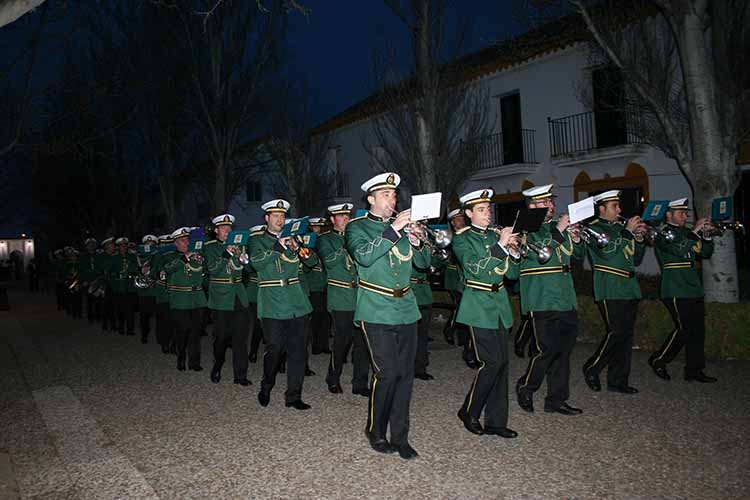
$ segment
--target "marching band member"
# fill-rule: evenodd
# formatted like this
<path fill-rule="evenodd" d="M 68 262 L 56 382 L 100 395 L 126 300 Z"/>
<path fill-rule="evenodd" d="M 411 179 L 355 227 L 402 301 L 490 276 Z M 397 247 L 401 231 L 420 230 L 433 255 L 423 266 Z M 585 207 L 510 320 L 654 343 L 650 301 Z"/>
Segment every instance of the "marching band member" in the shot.
<path fill-rule="evenodd" d="M 311 345 L 311 351 L 313 355 L 324 354 L 330 354 L 329 340 L 330 322 L 330 318 L 326 309 L 326 293 L 327 281 L 326 272 L 320 262 L 311 267 L 304 267 L 310 300 L 313 310 L 311 318 L 310 333 L 310 337 L 308 341 Z M 326 219 L 322 217 L 309 218 L 309 228 L 319 236 L 323 228 L 326 224 Z"/>
<path fill-rule="evenodd" d="M 427 367 L 429 364 L 429 332 L 431 323 L 433 298 L 431 286 L 428 276 L 430 267 L 439 267 L 445 264 L 437 255 L 433 254 L 426 267 L 417 266 L 417 264 L 413 262 L 410 280 L 411 287 L 416 299 L 420 314 L 420 318 L 417 323 L 417 346 L 415 360 L 414 377 L 426 381 L 433 380 L 434 376 L 427 372 Z"/>
<path fill-rule="evenodd" d="M 262 326 L 257 314 L 258 280 L 257 272 L 251 264 L 246 267 L 247 277 L 246 287 L 249 304 L 249 313 L 250 341 L 248 358 L 250 363 L 257 363 L 257 355 L 262 338 Z M 261 224 L 250 228 L 250 234 L 248 244 L 248 253 L 252 255 L 252 250 L 254 239 L 261 236 L 265 233 L 265 225 Z"/>
<path fill-rule="evenodd" d="M 65 279 L 65 291 L 69 314 L 75 319 L 81 318 L 82 312 L 82 290 L 80 272 L 78 258 L 78 252 L 71 246 L 64 247 L 64 262 L 63 266 Z"/>
<path fill-rule="evenodd" d="M 116 330 L 116 324 L 114 298 L 112 290 L 112 278 L 111 270 L 112 262 L 115 257 L 115 237 L 106 237 L 101 244 L 104 252 L 98 254 L 95 261 L 98 275 L 102 276 L 105 283 L 105 290 L 101 305 L 102 319 L 102 327 L 104 331 L 112 330 Z"/>
<path fill-rule="evenodd" d="M 203 289 L 203 256 L 199 253 L 189 252 L 190 235 L 191 227 L 181 227 L 173 232 L 170 236 L 176 248 L 175 257 L 170 259 L 163 265 L 167 278 L 167 288 L 169 292 L 169 300 L 170 314 L 174 327 L 174 336 L 177 352 L 177 370 L 185 371 L 186 354 L 189 369 L 195 371 L 201 371 L 201 310 L 208 305 Z"/>
<path fill-rule="evenodd" d="M 155 315 L 156 309 L 156 293 L 155 285 L 147 288 L 139 288 L 137 291 L 139 303 L 139 320 L 141 335 L 141 342 L 145 344 L 147 343 L 151 328 L 151 318 Z M 144 261 L 139 262 L 141 268 L 141 272 L 148 276 L 153 258 L 151 255 L 138 257 Z M 142 237 L 142 244 L 147 245 L 153 245 L 155 248 L 158 244 L 158 236 L 149 234 Z"/>
<path fill-rule="evenodd" d="M 674 329 L 659 350 L 652 354 L 648 362 L 657 376 L 665 380 L 671 380 L 665 366 L 676 357 L 684 345 L 686 350 L 685 380 L 706 383 L 716 382 L 716 378 L 702 373 L 705 366 L 704 348 L 705 336 L 705 312 L 703 287 L 696 264 L 698 258 L 705 259 L 710 258 L 714 249 L 713 241 L 706 234 L 706 230 L 710 228 L 710 221 L 706 219 L 698 219 L 694 227 L 689 229 L 686 225 L 689 207 L 687 198 L 681 198 L 670 202 L 666 215 L 667 233 L 659 230 L 655 236 L 655 249 L 661 270 L 660 296 L 675 325 Z"/>
<path fill-rule="evenodd" d="M 89 293 L 89 285 L 98 278 L 98 273 L 96 265 L 96 259 L 97 255 L 96 250 L 98 245 L 96 239 L 89 237 L 84 242 L 85 252 L 79 257 L 78 264 L 80 275 L 82 295 L 85 299 L 86 316 L 89 323 L 92 323 L 99 318 L 99 303 L 98 299 Z"/>
<path fill-rule="evenodd" d="M 347 227 L 345 238 L 347 250 L 357 265 L 358 289 L 354 320 L 360 327 L 368 347 L 373 373 L 366 432 L 372 448 L 381 453 L 398 452 L 403 459 L 413 459 L 419 455 L 408 441 L 409 426 L 409 407 L 412 393 L 417 335 L 416 324 L 420 317 L 418 306 L 409 284 L 413 262 L 422 267 L 429 266 L 429 252 L 418 238 L 418 231 L 407 232 L 405 227 L 409 224 L 410 210 L 403 211 L 394 218 L 400 176 L 394 173 L 382 173 L 368 180 L 360 188 L 367 193 L 369 208 L 367 215 L 352 220 Z M 387 429 L 390 424 L 390 443 L 386 438 Z"/>
<path fill-rule="evenodd" d="M 329 392 L 336 394 L 343 392 L 340 382 L 343 364 L 351 347 L 353 368 L 352 379 L 352 394 L 370 397 L 369 380 L 369 358 L 363 337 L 354 324 L 354 316 L 357 294 L 357 274 L 356 265 L 345 247 L 345 235 L 346 227 L 349 222 L 353 205 L 349 203 L 330 205 L 328 209 L 333 227 L 330 231 L 321 234 L 318 243 L 319 257 L 322 261 L 327 275 L 327 309 L 333 318 L 334 330 L 333 346 L 326 381 Z"/>
<path fill-rule="evenodd" d="M 129 240 L 125 237 L 116 238 L 117 253 L 110 260 L 110 266 L 111 286 L 114 297 L 114 305 L 117 321 L 117 328 L 120 335 L 134 335 L 135 288 L 133 284 L 133 279 L 139 272 L 138 264 L 135 256 L 128 250 Z"/>
<path fill-rule="evenodd" d="M 225 244 L 234 224 L 235 218 L 232 214 L 221 214 L 212 219 L 217 239 L 205 243 L 203 253 L 209 278 L 208 306 L 211 310 L 213 321 L 213 350 L 214 362 L 210 376 L 212 383 L 219 383 L 228 345 L 227 339 L 231 339 L 234 383 L 243 386 L 252 385 L 247 377 L 248 365 L 247 343 L 248 333 L 248 300 L 245 286 L 242 281 L 242 273 L 247 262 L 243 263 L 239 258 L 243 255 L 240 247 Z"/>
<path fill-rule="evenodd" d="M 306 316 L 312 312 L 310 302 L 300 283 L 299 272 L 300 260 L 309 265 L 315 265 L 317 258 L 313 252 L 299 245 L 295 236 L 280 238 L 290 205 L 286 200 L 276 199 L 265 203 L 261 207 L 265 212 L 266 229 L 264 235 L 254 238 L 251 252 L 251 262 L 258 274 L 258 316 L 262 321 L 265 344 L 265 352 L 263 358 L 263 375 L 258 400 L 262 407 L 270 403 L 270 395 L 275 384 L 281 357 L 286 354 L 287 389 L 285 395 L 285 406 L 306 411 L 311 406 L 302 401 L 302 394 L 307 354 L 305 332 Z"/>
<path fill-rule="evenodd" d="M 612 190 L 594 196 L 598 218 L 589 225 L 609 236 L 609 243 L 602 248 L 592 243 L 587 245 L 589 257 L 593 267 L 594 297 L 605 324 L 606 334 L 594 353 L 582 367 L 586 383 L 594 391 L 601 391 L 599 373 L 608 365 L 607 390 L 624 394 L 636 394 L 638 390 L 628 384 L 632 354 L 633 332 L 641 292 L 635 274 L 635 267 L 641 264 L 645 250 L 642 232 L 644 225 L 638 216 L 630 217 L 624 226 L 617 221 L 621 211 L 619 203 L 619 190 Z"/>
<path fill-rule="evenodd" d="M 498 231 L 489 228 L 492 215 L 490 204 L 494 193 L 491 188 L 469 192 L 459 198 L 471 225 L 458 232 L 453 239 L 453 249 L 465 275 L 465 290 L 462 297 L 456 321 L 468 325 L 474 350 L 479 366 L 473 382 L 458 415 L 467 430 L 478 435 L 485 434 L 513 438 L 517 436 L 516 432 L 507 427 L 508 413 L 508 386 L 509 364 L 506 333 L 513 323 L 512 311 L 503 282 L 504 276 L 513 277 L 517 272 L 517 264 L 509 257 L 510 245 L 514 239 L 511 226 Z M 480 422 L 480 416 L 484 410 L 484 427 Z"/>
<path fill-rule="evenodd" d="M 576 294 L 571 273 L 571 258 L 581 260 L 586 253 L 578 234 L 574 238 L 569 230 L 569 218 L 567 214 L 561 215 L 557 221 L 552 220 L 555 213 L 555 202 L 551 184 L 523 190 L 527 205 L 531 209 L 543 208 L 547 210 L 544 222 L 538 231 L 527 234 L 528 242 L 540 249 L 546 247 L 552 250 L 552 255 L 547 262 L 542 262 L 534 251 L 529 251 L 527 256 L 521 261 L 519 275 L 522 313 L 529 315 L 533 340 L 537 347 L 537 353 L 531 358 L 525 373 L 518 381 L 516 387 L 519 406 L 527 412 L 533 412 L 533 395 L 547 377 L 547 393 L 544 406 L 545 412 L 573 415 L 583 413 L 580 409 L 570 406 L 567 402 L 569 397 L 570 357 L 576 342 L 578 330 L 578 319 L 576 309 Z"/>
<path fill-rule="evenodd" d="M 162 353 L 169 354 L 172 349 L 176 355 L 176 347 L 173 340 L 174 334 L 174 324 L 172 320 L 169 299 L 169 292 L 167 288 L 165 265 L 173 258 L 177 257 L 176 253 L 172 250 L 167 251 L 161 250 L 153 259 L 149 271 L 149 277 L 156 281 L 154 288 L 156 321 L 156 333 L 157 341 L 161 347 Z M 158 243 L 160 249 L 172 244 L 173 242 L 170 234 L 165 234 L 158 237 Z"/>

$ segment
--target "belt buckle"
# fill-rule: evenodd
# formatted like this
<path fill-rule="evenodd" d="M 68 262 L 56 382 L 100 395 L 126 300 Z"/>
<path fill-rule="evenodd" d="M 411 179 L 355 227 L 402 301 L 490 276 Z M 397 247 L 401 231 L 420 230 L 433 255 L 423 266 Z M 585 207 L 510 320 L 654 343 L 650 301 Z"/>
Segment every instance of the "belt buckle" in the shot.
<path fill-rule="evenodd" d="M 562 268 L 562 270 L 563 274 L 567 274 L 571 273 L 571 266 L 567 265 L 563 265 Z"/>
<path fill-rule="evenodd" d="M 393 296 L 396 298 L 400 298 L 404 296 L 404 290 L 402 289 L 397 289 L 393 291 Z"/>
<path fill-rule="evenodd" d="M 500 288 L 499 284 L 497 283 L 493 283 L 491 286 L 491 291 L 494 292 L 498 292 Z"/>
<path fill-rule="evenodd" d="M 358 288 L 358 283 L 356 282 L 351 282 L 350 284 L 351 288 Z"/>
<path fill-rule="evenodd" d="M 286 279 L 281 279 L 280 282 L 280 286 L 285 287 L 283 286 L 288 286 L 288 280 Z"/>

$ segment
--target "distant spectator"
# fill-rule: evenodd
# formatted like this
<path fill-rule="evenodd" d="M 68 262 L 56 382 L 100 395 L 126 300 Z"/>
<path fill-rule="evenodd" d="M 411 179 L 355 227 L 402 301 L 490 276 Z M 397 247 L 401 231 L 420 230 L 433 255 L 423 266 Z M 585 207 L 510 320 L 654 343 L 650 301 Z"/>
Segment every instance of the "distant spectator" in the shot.
<path fill-rule="evenodd" d="M 27 267 L 27 272 L 29 279 L 29 289 L 31 293 L 39 292 L 39 281 L 40 275 L 39 270 L 39 266 L 36 258 L 32 258 L 29 263 Z"/>

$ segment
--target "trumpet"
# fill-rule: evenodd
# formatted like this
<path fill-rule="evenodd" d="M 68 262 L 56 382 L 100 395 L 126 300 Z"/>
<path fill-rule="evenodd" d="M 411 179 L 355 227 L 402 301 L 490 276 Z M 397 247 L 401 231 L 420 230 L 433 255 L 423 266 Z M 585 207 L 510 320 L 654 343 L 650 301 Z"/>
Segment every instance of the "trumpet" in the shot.
<path fill-rule="evenodd" d="M 77 273 L 74 273 L 71 277 L 66 284 L 67 288 L 70 293 L 75 293 L 79 291 L 81 287 L 80 280 Z"/>
<path fill-rule="evenodd" d="M 290 238 L 291 245 L 291 249 L 296 252 L 299 257 L 304 260 L 308 259 L 312 255 L 312 250 L 304 245 L 304 243 L 299 235 L 295 235 Z"/>
<path fill-rule="evenodd" d="M 568 226 L 567 231 L 573 231 L 578 230 L 581 238 L 586 244 L 590 244 L 592 241 L 600 248 L 606 247 L 609 243 L 610 239 L 606 233 L 597 230 L 585 224 L 578 223 L 576 224 L 572 224 Z"/>
<path fill-rule="evenodd" d="M 435 230 L 431 228 L 425 223 L 421 221 L 410 222 L 405 228 L 405 231 L 410 234 L 413 234 L 424 243 L 428 244 L 439 250 L 446 249 L 452 243 L 452 236 L 447 230 L 441 229 Z"/>
<path fill-rule="evenodd" d="M 744 225 L 740 221 L 730 222 L 709 222 L 702 229 L 702 235 L 704 238 L 716 236 L 721 236 L 728 230 L 744 235 L 745 231 Z"/>
<path fill-rule="evenodd" d="M 90 282 L 87 290 L 88 294 L 94 297 L 99 298 L 104 296 L 106 290 L 106 286 L 105 282 L 104 277 L 101 276 Z"/>
<path fill-rule="evenodd" d="M 237 257 L 240 262 L 243 266 L 248 264 L 250 261 L 249 255 L 246 252 L 245 246 L 238 247 L 233 245 L 228 247 L 229 252 L 234 256 Z M 201 261 L 202 263 L 202 256 Z"/>
<path fill-rule="evenodd" d="M 136 288 L 141 289 L 146 289 L 150 288 L 155 285 L 155 281 L 149 276 L 150 266 L 148 261 L 141 265 L 139 274 L 133 278 L 133 284 Z"/>
<path fill-rule="evenodd" d="M 540 264 L 545 264 L 551 259 L 553 252 L 549 246 L 543 246 L 541 247 L 531 242 L 528 242 L 526 237 L 525 242 L 517 239 L 510 244 L 518 251 L 520 257 L 527 258 L 531 251 L 537 255 L 537 259 Z M 504 229 L 498 226 L 490 225 L 492 226 L 488 226 L 487 230 L 491 230 L 499 234 Z"/>

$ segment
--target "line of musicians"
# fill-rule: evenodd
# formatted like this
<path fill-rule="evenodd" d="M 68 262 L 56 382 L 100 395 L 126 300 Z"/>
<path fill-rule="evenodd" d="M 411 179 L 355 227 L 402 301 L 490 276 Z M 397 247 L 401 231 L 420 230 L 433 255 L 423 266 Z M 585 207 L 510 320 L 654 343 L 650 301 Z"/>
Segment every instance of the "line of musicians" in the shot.
<path fill-rule="evenodd" d="M 427 275 L 430 268 L 445 267 L 445 286 L 457 306 L 444 331 L 448 342 L 461 344 L 463 360 L 477 371 L 457 415 L 467 430 L 474 434 L 514 438 L 518 434 L 508 427 L 509 369 L 507 334 L 514 322 L 504 278 L 518 281 L 523 323 L 516 335 L 516 346 L 532 343 L 530 362 L 515 386 L 519 407 L 533 413 L 533 396 L 547 379 L 544 412 L 577 415 L 583 411 L 569 404 L 570 357 L 579 331 L 571 259 L 590 259 L 594 277 L 594 295 L 606 328 L 600 344 L 583 366 L 585 381 L 592 390 L 601 391 L 600 373 L 607 367 L 607 390 L 626 395 L 638 392 L 629 383 L 634 323 L 641 294 L 634 272 L 644 256 L 646 228 L 638 216 L 621 221 L 618 190 L 595 196 L 597 218 L 588 226 L 608 236 L 606 245 L 592 244 L 581 226 L 570 226 L 567 214 L 555 218 L 555 198 L 551 184 L 524 190 L 528 208 L 547 208 L 545 220 L 539 230 L 522 236 L 492 225 L 492 189 L 483 189 L 464 194 L 448 218 L 454 234 L 450 253 L 438 252 L 422 226 L 410 222 L 410 210 L 397 212 L 398 173 L 379 174 L 362 185 L 369 206 L 365 215 L 351 219 L 352 203 L 328 206 L 331 229 L 321 233 L 325 218 L 310 220 L 319 237 L 315 250 L 305 247 L 296 236 L 281 237 L 290 204 L 281 198 L 263 204 L 265 224 L 252 228 L 247 245 L 237 246 L 226 240 L 236 221 L 230 213 L 214 217 L 215 238 L 198 247 L 190 245 L 191 228 L 183 226 L 168 235 L 143 237 L 143 244 L 174 247 L 141 261 L 126 238 L 106 238 L 98 252 L 95 240 L 86 240 L 84 255 L 69 249 L 57 254 L 63 293 L 78 305 L 68 308 L 75 318 L 81 315 L 80 299 L 85 298 L 88 321 L 101 319 L 103 328 L 133 335 L 135 302 L 138 297 L 142 342 L 147 343 L 152 315 L 156 319 L 156 337 L 164 353 L 176 353 L 178 370 L 202 370 L 200 340 L 208 309 L 213 322 L 213 362 L 210 381 L 220 383 L 227 348 L 231 347 L 234 384 L 249 386 L 248 361 L 255 361 L 261 338 L 265 343 L 258 403 L 268 406 L 278 373 L 286 371 L 285 405 L 302 411 L 311 408 L 302 398 L 309 346 L 314 354 L 331 353 L 326 383 L 331 394 L 342 394 L 342 367 L 351 351 L 353 393 L 369 398 L 365 432 L 372 449 L 410 459 L 419 455 L 409 442 L 409 410 L 414 377 L 429 381 L 428 339 L 433 297 Z M 701 218 L 692 228 L 687 228 L 688 199 L 671 201 L 666 218 L 672 234 L 657 233 L 653 241 L 662 271 L 661 296 L 676 325 L 648 362 L 657 376 L 669 381 L 667 366 L 686 345 L 685 381 L 713 382 L 717 379 L 705 375 L 703 293 L 695 259 L 711 257 L 713 243 L 703 230 L 709 222 Z M 151 280 L 154 286 L 136 287 L 138 277 Z M 334 336 L 329 350 L 328 317 L 332 321 Z M 549 259 L 540 258 L 539 248 L 549 249 Z"/>

